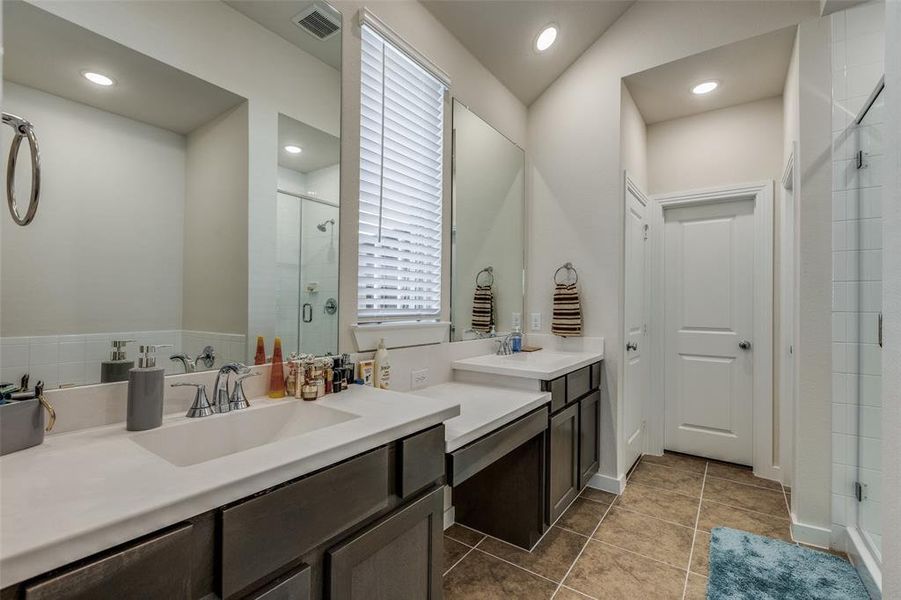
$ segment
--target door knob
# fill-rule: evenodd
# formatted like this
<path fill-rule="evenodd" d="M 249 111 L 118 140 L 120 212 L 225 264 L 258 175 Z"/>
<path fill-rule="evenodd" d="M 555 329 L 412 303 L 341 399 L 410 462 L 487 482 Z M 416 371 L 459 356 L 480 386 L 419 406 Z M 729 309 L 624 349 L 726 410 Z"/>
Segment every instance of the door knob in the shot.
<path fill-rule="evenodd" d="M 751 342 L 747 340 L 743 340 L 738 343 L 739 347 L 743 350 L 749 350 L 751 347 Z"/>
<path fill-rule="evenodd" d="M 629 351 L 636 351 L 638 348 L 638 343 L 628 342 L 626 345 L 626 350 Z"/>

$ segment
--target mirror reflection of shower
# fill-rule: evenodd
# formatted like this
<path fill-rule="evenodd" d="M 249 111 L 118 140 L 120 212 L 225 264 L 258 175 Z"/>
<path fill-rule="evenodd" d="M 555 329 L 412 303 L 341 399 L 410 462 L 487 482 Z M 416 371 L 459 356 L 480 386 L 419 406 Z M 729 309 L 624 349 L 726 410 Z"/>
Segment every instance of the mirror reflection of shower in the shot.
<path fill-rule="evenodd" d="M 280 114 L 278 118 L 278 178 L 276 196 L 276 255 L 277 271 L 275 296 L 276 326 L 275 334 L 281 337 L 284 351 L 318 354 L 337 354 L 337 310 L 328 302 L 338 296 L 338 261 L 340 154 L 338 137 Z"/>

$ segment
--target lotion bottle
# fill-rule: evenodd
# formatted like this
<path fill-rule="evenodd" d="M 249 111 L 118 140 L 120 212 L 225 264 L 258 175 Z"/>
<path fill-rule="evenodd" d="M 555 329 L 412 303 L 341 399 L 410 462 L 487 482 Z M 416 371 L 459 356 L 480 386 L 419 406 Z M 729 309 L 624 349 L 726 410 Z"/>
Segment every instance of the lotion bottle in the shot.
<path fill-rule="evenodd" d="M 122 381 L 126 381 L 129 377 L 129 372 L 134 366 L 134 361 L 128 360 L 126 350 L 126 344 L 136 340 L 112 340 L 110 356 L 109 360 L 101 362 L 101 383 L 106 383 Z"/>
<path fill-rule="evenodd" d="M 388 389 L 390 384 L 390 364 L 387 350 L 385 345 L 383 337 L 379 343 L 374 358 L 374 387 L 381 389 Z"/>
<path fill-rule="evenodd" d="M 141 345 L 139 349 L 138 366 L 129 370 L 128 381 L 127 408 L 127 431 L 140 431 L 159 427 L 162 422 L 164 399 L 164 384 L 165 368 L 156 366 L 156 350 L 165 347 L 171 347 L 171 345 Z"/>

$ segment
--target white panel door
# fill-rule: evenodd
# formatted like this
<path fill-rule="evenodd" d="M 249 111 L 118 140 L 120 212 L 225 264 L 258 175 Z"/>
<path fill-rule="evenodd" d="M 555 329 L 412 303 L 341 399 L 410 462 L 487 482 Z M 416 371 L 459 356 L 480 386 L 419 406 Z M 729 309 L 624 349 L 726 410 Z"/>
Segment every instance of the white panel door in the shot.
<path fill-rule="evenodd" d="M 666 415 L 665 448 L 672 450 L 747 465 L 753 464 L 752 418 L 753 414 L 753 324 L 754 200 L 742 200 L 668 209 L 664 212 L 665 359 L 665 399 Z"/>
<path fill-rule="evenodd" d="M 625 244 L 625 329 L 623 430 L 624 442 L 624 466 L 628 469 L 640 456 L 644 450 L 644 412 L 649 387 L 647 329 L 648 304 L 647 299 L 647 201 L 641 193 L 627 185 L 626 191 Z"/>

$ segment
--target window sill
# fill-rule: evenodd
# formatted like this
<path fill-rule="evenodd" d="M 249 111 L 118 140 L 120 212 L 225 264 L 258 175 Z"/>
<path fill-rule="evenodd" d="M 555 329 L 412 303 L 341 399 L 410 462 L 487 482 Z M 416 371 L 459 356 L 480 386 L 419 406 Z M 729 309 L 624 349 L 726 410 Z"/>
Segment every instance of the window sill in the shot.
<path fill-rule="evenodd" d="M 394 348 L 432 344 L 436 344 L 448 341 L 450 321 L 400 321 L 398 322 L 370 323 L 364 323 L 351 326 L 358 352 L 362 352 L 376 349 L 380 339 L 384 339 L 386 348 Z"/>

